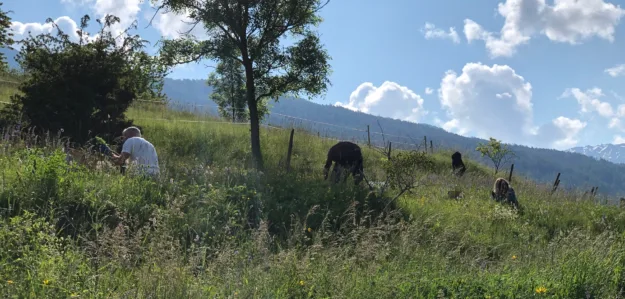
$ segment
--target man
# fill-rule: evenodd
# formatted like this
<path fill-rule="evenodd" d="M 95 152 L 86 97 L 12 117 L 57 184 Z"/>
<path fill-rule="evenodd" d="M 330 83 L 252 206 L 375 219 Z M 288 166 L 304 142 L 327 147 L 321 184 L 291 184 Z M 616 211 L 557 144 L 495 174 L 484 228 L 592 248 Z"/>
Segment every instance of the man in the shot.
<path fill-rule="evenodd" d="M 114 161 L 119 165 L 123 165 L 126 160 L 130 158 L 128 172 L 146 174 L 152 176 L 157 176 L 160 172 L 157 153 L 153 145 L 142 137 L 140 130 L 136 127 L 132 126 L 125 129 L 122 133 L 122 137 L 124 141 L 120 155 L 113 153 L 112 154 Z"/>

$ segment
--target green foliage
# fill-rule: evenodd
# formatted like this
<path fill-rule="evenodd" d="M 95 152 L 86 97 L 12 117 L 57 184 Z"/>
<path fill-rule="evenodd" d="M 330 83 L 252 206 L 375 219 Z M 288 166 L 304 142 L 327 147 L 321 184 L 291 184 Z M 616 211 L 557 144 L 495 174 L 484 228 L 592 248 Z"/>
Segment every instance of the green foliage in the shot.
<path fill-rule="evenodd" d="M 0 48 L 10 47 L 14 42 L 12 38 L 13 34 L 10 30 L 11 26 L 11 20 L 7 13 L 11 13 L 5 11 L 1 8 L 4 3 L 0 2 Z M 7 65 L 4 54 L 0 51 L 0 72 L 7 71 Z"/>
<path fill-rule="evenodd" d="M 391 177 L 397 188 L 414 183 L 411 191 L 396 199 L 397 206 L 407 217 L 373 217 L 362 207 L 371 203 L 369 189 L 350 184 L 330 184 L 322 179 L 322 167 L 327 148 L 335 143 L 296 130 L 291 171 L 286 174 L 280 161 L 284 159 L 288 130 L 263 130 L 263 146 L 269 166 L 264 172 L 246 169 L 242 160 L 251 159 L 247 128 L 225 124 L 200 125 L 179 121 L 146 120 L 140 124 L 150 133 L 145 135 L 159 150 L 162 178 L 154 181 L 119 174 L 115 169 L 92 169 L 64 164 L 63 155 L 53 141 L 44 148 L 26 149 L 23 143 L 0 141 L 0 243 L 0 298 L 115 298 L 122 297 L 145 298 L 408 298 L 529 298 L 540 297 L 567 298 L 617 298 L 625 286 L 625 213 L 617 207 L 596 204 L 572 193 L 550 194 L 550 189 L 519 178 L 514 185 L 525 212 L 520 213 L 489 198 L 492 176 L 487 168 L 474 164 L 461 179 L 448 175 L 449 151 L 431 154 L 395 150 L 391 160 L 369 147 L 362 147 L 368 181 Z M 162 112 L 146 109 L 141 104 L 128 110 L 131 117 L 154 118 Z M 464 192 L 463 199 L 447 199 L 450 187 Z M 193 116 L 168 113 L 165 117 L 185 121 Z"/>
<path fill-rule="evenodd" d="M 11 105 L 2 112 L 5 125 L 20 119 L 26 122 L 26 128 L 34 128 L 38 134 L 63 131 L 64 136 L 70 137 L 72 141 L 82 144 L 93 135 L 101 136 L 110 141 L 124 128 L 131 125 L 131 121 L 126 119 L 125 112 L 133 101 L 142 97 L 161 98 L 162 81 L 167 72 L 167 68 L 163 67 L 156 58 L 149 55 L 143 50 L 145 42 L 138 35 L 121 37 L 113 36 L 112 28 L 120 19 L 109 14 L 103 22 L 97 21 L 102 25 L 97 37 L 90 37 L 85 30 L 90 19 L 87 15 L 82 18 L 78 33 L 79 39 L 76 43 L 49 18 L 48 23 L 59 31 L 57 35 L 43 34 L 20 41 L 22 48 L 17 58 L 28 77 L 19 86 L 20 93 L 13 96 Z"/>
<path fill-rule="evenodd" d="M 226 59 L 218 63 L 215 72 L 211 73 L 208 79 L 207 84 L 213 87 L 213 92 L 208 96 L 212 100 L 219 106 L 219 114 L 226 119 L 230 119 L 234 122 L 241 121 L 245 121 L 249 118 L 246 109 L 246 103 L 245 98 L 246 94 L 245 85 L 245 76 L 243 67 L 238 61 L 231 59 Z M 259 115 L 264 115 L 265 111 Z"/>
<path fill-rule="evenodd" d="M 492 161 L 494 168 L 495 175 L 497 174 L 500 168 L 506 164 L 514 159 L 515 154 L 506 144 L 502 144 L 501 141 L 495 139 L 495 138 L 490 137 L 488 144 L 479 143 L 476 149 L 482 156 L 482 157 L 486 156 Z"/>
<path fill-rule="evenodd" d="M 403 151 L 394 156 L 384 164 L 383 168 L 387 176 L 387 184 L 392 188 L 398 190 L 398 194 L 396 198 L 420 185 L 422 177 L 434 171 L 435 169 L 435 163 L 429 155 L 420 151 Z"/>
<path fill-rule="evenodd" d="M 198 3 L 184 0 L 164 0 L 160 7 L 187 14 L 197 24 L 202 24 L 206 30 L 208 37 L 200 42 L 190 37 L 164 41 L 160 54 L 171 64 L 185 63 L 202 59 L 230 60 L 238 62 L 243 66 L 245 73 L 246 98 L 251 126 L 251 147 L 256 168 L 262 170 L 264 166 L 260 143 L 259 124 L 262 113 L 259 109 L 259 103 L 267 99 L 277 100 L 282 95 L 297 96 L 301 93 L 316 95 L 324 93 L 330 83 L 328 77 L 330 72 L 329 57 L 312 28 L 321 22 L 318 12 L 327 4 L 317 0 L 277 0 L 238 2 L 228 2 L 225 6 L 223 1 L 211 0 Z M 295 41 L 293 45 L 286 47 L 281 46 L 281 40 L 288 35 Z"/>

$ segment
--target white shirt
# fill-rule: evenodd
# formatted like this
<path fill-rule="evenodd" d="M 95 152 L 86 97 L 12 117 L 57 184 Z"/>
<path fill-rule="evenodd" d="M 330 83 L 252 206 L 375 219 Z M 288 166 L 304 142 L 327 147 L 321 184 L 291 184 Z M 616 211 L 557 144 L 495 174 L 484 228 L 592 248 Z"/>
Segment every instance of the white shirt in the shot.
<path fill-rule="evenodd" d="M 153 145 L 142 137 L 131 137 L 125 141 L 122 147 L 122 153 L 126 153 L 130 154 L 129 160 L 130 162 L 129 168 L 139 168 L 135 170 L 145 170 L 149 174 L 158 174 L 159 172 L 158 157 L 155 149 Z"/>

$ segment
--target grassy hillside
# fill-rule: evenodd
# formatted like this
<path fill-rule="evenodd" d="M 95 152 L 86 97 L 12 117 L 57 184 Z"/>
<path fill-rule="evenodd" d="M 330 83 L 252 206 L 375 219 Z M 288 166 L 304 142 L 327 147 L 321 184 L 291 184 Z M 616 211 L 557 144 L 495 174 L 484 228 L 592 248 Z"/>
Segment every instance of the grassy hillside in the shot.
<path fill-rule="evenodd" d="M 457 149 L 467 157 L 486 165 L 490 165 L 488 160 L 479 156 L 475 149 L 478 143 L 487 141 L 476 138 L 469 138 L 448 132 L 440 128 L 425 124 L 420 124 L 375 116 L 329 105 L 321 105 L 301 99 L 282 99 L 278 102 L 274 103 L 266 122 L 274 125 L 295 126 L 315 132 L 323 136 L 345 139 L 367 140 L 366 127 L 370 126 L 372 143 L 382 143 L 382 137 L 378 122 L 383 126 L 386 139 L 392 141 L 396 148 L 412 149 L 423 144 L 423 137 L 433 141 L 435 148 Z M 625 185 L 620 182 L 625 181 L 625 165 L 619 165 L 603 160 L 598 160 L 581 154 L 515 145 L 511 145 L 518 157 L 515 162 L 515 172 L 540 182 L 548 183 L 554 181 L 557 173 L 561 173 L 561 188 L 589 190 L 598 185 L 599 192 L 617 198 L 625 195 Z M 173 107 L 180 109 L 200 110 L 216 114 L 215 104 L 207 98 L 211 90 L 203 80 L 175 80 L 167 79 L 163 90 L 176 103 Z M 328 99 L 329 104 L 341 99 Z"/>
<path fill-rule="evenodd" d="M 0 231 L 0 296 L 4 298 L 129 298 L 526 298 L 535 297 L 572 298 L 612 298 L 623 297 L 625 252 L 625 215 L 618 207 L 601 205 L 572 193 L 549 194 L 548 187 L 514 177 L 513 181 L 523 212 L 518 212 L 490 200 L 489 189 L 494 179 L 489 170 L 470 161 L 469 172 L 460 180 L 449 175 L 449 152 L 431 154 L 436 167 L 432 172 L 414 174 L 421 186 L 398 200 L 397 209 L 374 221 L 360 207 L 377 203 L 365 189 L 348 185 L 331 186 L 321 178 L 326 149 L 334 143 L 299 131 L 295 132 L 291 174 L 283 172 L 289 131 L 264 127 L 261 137 L 267 168 L 264 174 L 247 169 L 250 158 L 247 126 L 215 123 L 213 119 L 137 105 L 129 114 L 143 127 L 144 136 L 156 145 L 163 173 L 157 182 L 119 175 L 117 168 L 99 167 L 92 169 L 67 166 L 53 139 L 40 149 L 28 149 L 29 138 L 2 141 L 0 207 L 3 216 Z M 373 149 L 364 147 L 366 173 L 371 180 L 381 180 L 386 158 Z M 457 188 L 465 192 L 462 200 L 447 199 L 447 191 Z"/>

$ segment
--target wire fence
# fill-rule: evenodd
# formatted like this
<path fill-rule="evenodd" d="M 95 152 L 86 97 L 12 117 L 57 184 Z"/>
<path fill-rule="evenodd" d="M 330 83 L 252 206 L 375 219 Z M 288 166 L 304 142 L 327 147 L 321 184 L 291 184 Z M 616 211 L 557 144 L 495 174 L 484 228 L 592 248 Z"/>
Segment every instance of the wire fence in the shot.
<path fill-rule="evenodd" d="M 372 131 L 369 124 L 366 128 L 360 129 L 327 122 L 319 121 L 283 113 L 273 112 L 269 112 L 267 119 L 260 125 L 268 128 L 288 130 L 297 129 L 316 137 L 334 141 L 345 140 L 349 140 L 356 143 L 382 149 L 388 147 L 390 142 L 396 148 L 425 150 L 433 152 L 435 143 L 431 140 L 423 142 L 421 141 L 417 142 L 411 137 Z M 164 118 L 134 118 L 138 120 L 166 121 L 196 123 L 201 124 L 214 124 L 218 123 L 236 125 L 250 125 L 250 122 L 238 122 L 220 115 L 219 110 L 225 111 L 244 112 L 248 109 L 240 108 L 221 108 L 215 104 L 201 104 L 174 102 L 165 102 L 142 100 L 136 101 L 143 104 L 152 104 L 156 106 L 167 106 L 167 110 L 171 109 L 195 114 L 199 118 L 208 117 L 216 120 L 185 120 Z M 439 142 L 436 145 L 437 150 L 441 150 Z"/>
<path fill-rule="evenodd" d="M 395 148 L 428 149 L 433 152 L 435 147 L 440 150 L 441 145 L 430 140 L 430 144 L 421 141 L 417 142 L 412 137 L 373 131 L 369 128 L 357 128 L 305 118 L 288 114 L 270 111 L 261 125 L 267 128 L 288 130 L 293 129 L 301 130 L 311 135 L 330 140 L 349 140 L 353 142 L 379 148 L 386 148 L 390 142 Z M 249 125 L 249 122 L 238 122 L 221 116 L 220 111 L 239 112 L 247 112 L 246 108 L 221 108 L 215 103 L 200 104 L 171 101 L 166 102 L 145 100 L 138 99 L 134 102 L 162 107 L 163 113 L 161 118 L 135 118 L 135 120 L 170 121 L 185 123 L 212 124 Z M 185 112 L 198 118 L 196 120 L 184 119 L 171 119 L 165 117 L 165 111 L 172 111 Z M 0 79 L 0 84 L 6 84 L 19 85 L 19 82 Z M 11 104 L 6 101 L 0 101 L 0 104 Z"/>

